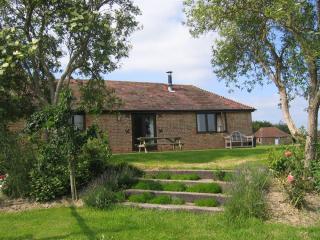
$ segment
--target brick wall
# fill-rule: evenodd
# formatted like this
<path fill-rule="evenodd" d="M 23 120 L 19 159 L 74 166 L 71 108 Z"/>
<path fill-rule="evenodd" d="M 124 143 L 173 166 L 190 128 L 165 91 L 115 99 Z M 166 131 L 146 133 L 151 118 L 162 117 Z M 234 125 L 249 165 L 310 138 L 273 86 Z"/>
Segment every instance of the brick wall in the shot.
<path fill-rule="evenodd" d="M 94 123 L 97 123 L 103 131 L 106 131 L 109 137 L 109 140 L 112 151 L 116 153 L 119 152 L 132 152 L 132 137 L 131 118 L 131 114 L 104 114 L 96 118 L 90 115 L 86 115 L 86 128 Z"/>
<path fill-rule="evenodd" d="M 157 135 L 160 137 L 181 137 L 184 144 L 184 149 L 197 149 L 220 148 L 224 148 L 224 136 L 233 131 L 239 130 L 245 134 L 252 134 L 252 127 L 251 112 L 237 112 L 227 113 L 226 117 L 227 119 L 227 127 L 228 133 L 197 133 L 196 118 L 196 113 L 192 112 L 190 113 L 169 113 L 157 114 Z M 168 147 L 160 146 L 164 149 L 168 149 Z"/>
<path fill-rule="evenodd" d="M 261 142 L 259 142 L 259 144 L 272 145 L 276 144 L 275 143 L 275 139 L 277 138 L 273 138 L 269 137 L 271 138 L 261 138 Z M 289 144 L 293 142 L 292 138 L 290 137 L 282 137 L 284 138 L 280 138 L 279 144 Z"/>
<path fill-rule="evenodd" d="M 184 149 L 197 149 L 220 148 L 224 148 L 224 136 L 233 131 L 240 131 L 248 135 L 252 134 L 252 127 L 251 112 L 231 112 L 226 114 L 228 133 L 197 133 L 196 118 L 196 113 L 192 112 L 177 112 L 175 113 L 158 113 L 156 116 L 156 129 L 158 137 L 181 137 L 184 144 Z M 104 114 L 95 120 L 92 116 L 86 116 L 86 126 L 90 125 L 96 120 L 102 129 L 108 133 L 111 147 L 114 152 L 132 152 L 132 129 L 131 114 Z M 157 150 L 164 150 L 171 149 L 171 146 L 159 146 Z"/>
<path fill-rule="evenodd" d="M 192 112 L 177 112 L 175 113 L 158 113 L 156 116 L 156 129 L 158 137 L 181 137 L 184 144 L 184 149 L 197 149 L 220 148 L 224 148 L 224 136 L 233 131 L 239 131 L 250 136 L 252 133 L 252 121 L 250 112 L 231 112 L 226 114 L 227 122 L 227 127 L 228 133 L 197 133 L 196 118 L 196 113 Z M 104 114 L 96 118 L 93 116 L 87 115 L 85 116 L 86 128 L 96 122 L 100 126 L 102 130 L 107 132 L 112 150 L 114 152 L 132 152 L 132 128 L 131 113 L 122 113 L 120 114 Z M 11 129 L 16 131 L 22 128 L 25 122 L 22 120 L 11 125 Z M 170 146 L 159 146 L 158 150 L 164 150 L 171 149 Z M 284 144 L 281 139 L 280 143 Z"/>

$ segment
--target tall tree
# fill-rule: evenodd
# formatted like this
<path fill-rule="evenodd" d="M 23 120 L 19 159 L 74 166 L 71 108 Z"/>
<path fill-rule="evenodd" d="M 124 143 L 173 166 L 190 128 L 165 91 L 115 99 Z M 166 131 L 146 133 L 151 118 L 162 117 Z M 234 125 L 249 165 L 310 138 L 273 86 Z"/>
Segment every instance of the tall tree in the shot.
<path fill-rule="evenodd" d="M 315 61 L 319 47 L 316 13 L 319 11 L 314 1 L 305 1 L 267 0 L 258 1 L 252 0 L 240 0 L 236 1 L 222 0 L 185 0 L 185 11 L 188 19 L 187 23 L 194 37 L 212 31 L 219 32 L 219 38 L 215 40 L 212 53 L 212 64 L 217 75 L 221 79 L 225 80 L 228 86 L 233 85 L 240 88 L 246 88 L 250 91 L 257 84 L 263 85 L 271 82 L 277 87 L 280 98 L 280 104 L 285 120 L 292 135 L 296 137 L 299 133 L 290 113 L 290 101 L 297 96 L 303 96 L 309 100 L 308 115 L 308 133 L 305 152 L 305 166 L 307 170 L 310 166 L 310 162 L 315 159 L 315 148 L 319 102 L 315 97 L 319 91 L 319 86 Z M 304 32 L 298 35 L 292 30 L 292 26 L 299 28 L 305 27 Z M 313 33 L 311 38 L 307 33 L 307 29 Z"/>
<path fill-rule="evenodd" d="M 20 0 L 14 1 L 2 0 L 0 6 L 0 31 L 12 30 L 16 36 L 15 44 L 18 48 L 28 44 L 33 45 L 33 54 L 27 54 L 23 60 L 15 62 L 24 72 L 30 85 L 30 89 L 41 105 L 52 104 L 57 104 L 60 92 L 63 86 L 68 84 L 73 74 L 79 74 L 90 79 L 100 79 L 102 74 L 110 72 L 117 68 L 121 59 L 128 56 L 128 52 L 130 48 L 129 39 L 132 32 L 138 28 L 138 22 L 134 19 L 140 12 L 131 0 Z M 5 74 L 6 69 L 12 63 L 10 59 L 2 58 L 0 64 L 0 74 Z M 19 50 L 14 54 L 21 54 Z M 55 80 L 59 74 L 59 80 Z"/>
<path fill-rule="evenodd" d="M 115 70 L 119 65 L 121 59 L 127 56 L 130 48 L 129 37 L 139 27 L 135 17 L 140 14 L 139 9 L 134 5 L 132 0 L 18 0 L 14 1 L 8 0 L 0 0 L 0 58 L 0 80 L 4 79 L 12 85 L 7 91 L 10 95 L 14 86 L 26 86 L 26 90 L 32 97 L 32 102 L 40 109 L 39 114 L 47 113 L 47 109 L 60 109 L 61 103 L 59 99 L 63 90 L 68 86 L 73 75 L 79 75 L 91 80 L 81 91 L 88 103 L 83 106 L 94 108 L 93 112 L 98 112 L 107 102 L 105 96 L 113 96 L 112 92 L 106 90 L 101 75 Z M 75 151 L 70 151 L 70 181 L 72 197 L 76 199 L 74 168 Z M 69 139 L 66 145 L 74 146 L 71 138 L 65 138 Z M 68 121 L 64 121 L 66 128 L 70 129 Z M 12 73 L 16 75 L 12 78 L 8 78 Z M 59 119 L 58 113 L 53 119 Z M 10 103 L 15 103 L 11 98 Z"/>

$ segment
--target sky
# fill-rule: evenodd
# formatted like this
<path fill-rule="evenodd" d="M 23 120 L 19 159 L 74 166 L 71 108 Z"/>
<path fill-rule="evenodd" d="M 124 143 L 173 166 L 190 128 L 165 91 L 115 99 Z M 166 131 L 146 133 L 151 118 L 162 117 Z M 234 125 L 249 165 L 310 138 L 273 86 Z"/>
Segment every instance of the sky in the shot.
<path fill-rule="evenodd" d="M 138 21 L 142 24 L 143 28 L 133 34 L 131 38 L 132 48 L 128 58 L 123 60 L 119 69 L 105 76 L 106 79 L 113 80 L 121 80 L 145 82 L 150 82 L 167 83 L 167 71 L 173 71 L 173 84 L 191 84 L 196 86 L 253 107 L 257 109 L 252 116 L 253 120 L 266 120 L 274 123 L 278 123 L 283 120 L 282 114 L 279 105 L 279 98 L 276 88 L 271 85 L 256 88 L 250 93 L 236 89 L 232 93 L 225 85 L 223 81 L 219 81 L 213 72 L 211 64 L 211 50 L 217 35 L 216 33 L 210 33 L 196 39 L 192 38 L 187 27 L 183 23 L 185 16 L 183 12 L 183 7 L 182 0 L 133 0 L 143 13 L 138 17 Z M 291 103 L 291 110 L 292 116 L 298 127 L 303 125 L 306 126 L 307 117 L 306 110 L 307 105 L 304 99 L 299 98 Z"/>

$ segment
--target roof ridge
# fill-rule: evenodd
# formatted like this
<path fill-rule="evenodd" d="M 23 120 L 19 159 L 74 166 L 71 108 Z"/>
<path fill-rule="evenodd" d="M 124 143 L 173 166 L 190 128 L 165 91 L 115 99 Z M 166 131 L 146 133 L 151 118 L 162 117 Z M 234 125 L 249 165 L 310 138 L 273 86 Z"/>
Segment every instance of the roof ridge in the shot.
<path fill-rule="evenodd" d="M 115 80 L 107 79 L 103 79 L 103 81 L 109 82 L 107 81 L 113 82 L 117 82 L 121 83 L 119 82 L 126 83 L 131 83 L 148 84 L 165 85 L 169 85 L 167 83 L 151 82 L 132 81 L 128 80 Z M 173 84 L 174 87 L 174 85 L 179 86 L 194 86 L 190 84 Z M 71 82 L 72 80 L 75 81 L 89 81 L 89 79 L 72 79 Z"/>
<path fill-rule="evenodd" d="M 234 100 L 230 99 L 218 94 L 204 89 L 193 85 L 189 85 L 196 88 L 197 88 L 202 91 L 207 93 L 215 95 L 225 100 L 234 102 L 234 103 L 242 105 L 243 107 L 250 108 L 256 110 L 254 107 L 238 102 Z"/>

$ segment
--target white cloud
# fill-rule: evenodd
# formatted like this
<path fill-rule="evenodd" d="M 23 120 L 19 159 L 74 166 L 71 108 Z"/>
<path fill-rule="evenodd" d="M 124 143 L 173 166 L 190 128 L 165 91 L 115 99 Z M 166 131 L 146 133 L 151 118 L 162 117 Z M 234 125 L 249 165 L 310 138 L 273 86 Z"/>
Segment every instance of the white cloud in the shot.
<path fill-rule="evenodd" d="M 143 25 L 143 29 L 135 33 L 132 38 L 132 42 L 133 48 L 128 59 L 124 60 L 121 69 L 117 72 L 140 71 L 144 70 L 164 73 L 169 70 L 174 71 L 174 81 L 177 83 L 186 83 L 193 84 L 197 81 L 208 79 L 212 73 L 210 65 L 210 58 L 211 46 L 213 35 L 197 39 L 192 38 L 187 27 L 182 24 L 183 19 L 182 6 L 182 1 L 172 0 L 161 0 L 163 1 L 150 0 L 146 1 L 139 0 L 134 2 L 139 6 L 142 11 L 142 16 L 138 19 Z"/>
<path fill-rule="evenodd" d="M 276 123 L 283 119 L 281 109 L 278 107 L 279 99 L 276 88 L 272 86 L 256 89 L 251 93 L 236 91 L 230 95 L 224 83 L 217 80 L 216 76 L 212 73 L 211 58 L 211 47 L 217 35 L 211 34 L 195 39 L 190 35 L 187 27 L 182 24 L 184 16 L 182 9 L 182 0 L 136 0 L 135 2 L 143 13 L 138 19 L 143 25 L 143 29 L 133 34 L 132 41 L 133 49 L 131 50 L 129 58 L 124 60 L 121 68 L 106 78 L 126 80 L 147 80 L 153 82 L 166 82 L 166 77 L 165 72 L 171 69 L 174 73 L 174 83 L 188 84 L 192 84 L 225 96 L 239 102 L 255 107 L 257 111 L 253 113 L 253 120 L 266 120 Z M 305 110 L 306 104 L 305 100 L 298 98 L 291 105 L 292 116 L 299 127 L 306 124 L 306 114 Z"/>

